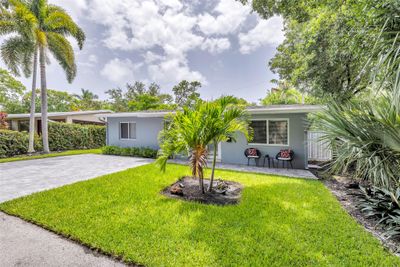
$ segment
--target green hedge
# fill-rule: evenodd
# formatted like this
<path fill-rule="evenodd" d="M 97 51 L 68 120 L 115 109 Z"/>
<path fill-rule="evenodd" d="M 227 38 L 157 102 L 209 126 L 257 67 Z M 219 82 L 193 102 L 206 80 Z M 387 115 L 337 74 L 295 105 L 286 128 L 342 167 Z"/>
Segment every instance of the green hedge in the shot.
<path fill-rule="evenodd" d="M 156 158 L 157 154 L 158 151 L 147 147 L 131 147 L 125 148 L 114 146 L 104 146 L 102 149 L 102 153 L 108 155 L 130 156 L 133 156 L 147 158 Z"/>
<path fill-rule="evenodd" d="M 0 130 L 0 158 L 11 157 L 17 155 L 26 154 L 28 150 L 29 136 L 26 132 L 20 132 L 8 130 Z M 39 136 L 35 136 L 35 150 L 39 151 L 42 147 L 42 143 Z"/>
<path fill-rule="evenodd" d="M 83 125 L 75 124 L 69 124 L 58 122 L 51 122 L 49 125 L 49 146 L 51 151 L 77 150 L 78 149 L 91 149 L 103 147 L 105 145 L 106 135 L 106 130 L 104 126 Z M 0 130 L 0 158 L 10 157 L 27 153 L 29 140 L 29 134 L 26 132 L 20 132 L 8 130 Z M 41 137 L 37 136 L 35 138 L 35 151 L 41 151 L 42 147 Z"/>
<path fill-rule="evenodd" d="M 69 150 L 76 149 L 88 149 L 99 148 L 105 145 L 106 135 L 106 128 L 103 126 L 85 125 L 73 124 L 69 124 L 57 122 L 49 123 L 49 144 L 50 150 L 55 151 Z"/>

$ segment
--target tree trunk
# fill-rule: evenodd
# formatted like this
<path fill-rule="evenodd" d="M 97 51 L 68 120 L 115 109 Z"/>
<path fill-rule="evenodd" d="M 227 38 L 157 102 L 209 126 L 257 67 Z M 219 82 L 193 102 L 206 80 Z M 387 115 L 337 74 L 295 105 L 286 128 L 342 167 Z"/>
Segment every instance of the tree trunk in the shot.
<path fill-rule="evenodd" d="M 30 110 L 29 131 L 29 141 L 28 154 L 35 152 L 34 145 L 35 125 L 35 111 L 36 107 L 35 103 L 36 97 L 36 88 L 37 68 L 37 56 L 38 58 L 37 52 L 38 54 L 37 49 L 35 49 L 34 56 L 33 66 L 32 85 L 31 101 L 30 106 Z"/>
<path fill-rule="evenodd" d="M 214 152 L 212 166 L 212 170 L 211 174 L 210 183 L 208 190 L 210 193 L 212 190 L 214 178 L 215 169 L 217 153 L 217 145 L 218 145 L 216 141 L 214 140 L 213 144 L 214 146 Z"/>
<path fill-rule="evenodd" d="M 47 98 L 47 94 L 46 73 L 46 63 L 45 48 L 42 46 L 40 46 L 40 67 L 41 89 L 41 122 L 42 132 L 43 148 L 43 152 L 45 153 L 49 153 L 50 151 L 49 147 L 48 134 L 48 129 Z"/>

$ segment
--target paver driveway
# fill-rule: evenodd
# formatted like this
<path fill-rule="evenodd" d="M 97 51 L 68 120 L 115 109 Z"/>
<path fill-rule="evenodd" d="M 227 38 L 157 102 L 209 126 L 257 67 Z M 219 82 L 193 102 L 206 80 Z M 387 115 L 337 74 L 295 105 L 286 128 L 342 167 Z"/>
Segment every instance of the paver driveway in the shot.
<path fill-rule="evenodd" d="M 85 155 L 70 156 L 5 163 L 0 163 L 0 202 L 48 189 L 80 181 L 142 165 L 152 162 L 154 160 L 135 158 L 87 154 Z M 125 265 L 107 257 L 93 252 L 86 248 L 36 226 L 0 212 L 0 266 L 105 266 L 123 266 Z"/>
<path fill-rule="evenodd" d="M 40 191 L 53 188 L 83 180 L 94 178 L 99 176 L 150 163 L 154 160 L 140 158 L 124 157 L 90 154 L 69 156 L 23 161 L 19 161 L 7 163 L 0 163 L 0 202 L 1 202 Z"/>

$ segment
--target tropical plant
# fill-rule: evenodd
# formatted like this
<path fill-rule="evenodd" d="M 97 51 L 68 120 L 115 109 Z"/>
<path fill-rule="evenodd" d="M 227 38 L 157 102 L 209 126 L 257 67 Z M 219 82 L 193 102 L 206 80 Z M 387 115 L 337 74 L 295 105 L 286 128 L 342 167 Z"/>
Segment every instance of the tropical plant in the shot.
<path fill-rule="evenodd" d="M 385 235 L 389 237 L 395 237 L 400 236 L 400 188 L 397 188 L 393 193 L 385 189 L 380 189 L 376 187 L 368 188 L 361 187 L 360 202 L 358 205 L 362 212 L 366 213 L 366 216 L 375 218 L 378 220 L 377 224 L 381 226 L 385 231 Z"/>
<path fill-rule="evenodd" d="M 176 154 L 185 153 L 189 154 L 189 161 L 191 170 L 194 177 L 199 179 L 200 189 L 205 194 L 204 181 L 204 168 L 206 167 L 209 153 L 208 148 L 209 144 L 214 144 L 214 151 L 212 175 L 213 180 L 216 158 L 216 149 L 218 143 L 230 139 L 235 140 L 235 133 L 240 130 L 248 137 L 250 136 L 246 114 L 243 108 L 231 105 L 232 97 L 224 97 L 215 102 L 208 102 L 198 101 L 193 108 L 184 107 L 182 111 L 177 111 L 176 115 L 171 115 L 167 120 L 166 128 L 160 134 L 160 150 L 156 163 L 165 171 L 167 159 Z M 208 188 L 211 190 L 212 186 Z"/>
<path fill-rule="evenodd" d="M 330 166 L 332 172 L 338 172 L 351 170 L 357 178 L 366 180 L 377 187 L 394 192 L 400 186 L 400 20 L 395 21 L 387 20 L 382 28 L 381 34 L 377 37 L 375 54 L 367 64 L 374 64 L 369 87 L 375 93 L 370 93 L 368 99 L 357 99 L 338 104 L 333 99 L 325 111 L 317 116 L 317 127 L 325 133 L 323 139 L 327 140 L 333 145 L 334 159 Z M 374 58 L 379 58 L 375 62 Z"/>
<path fill-rule="evenodd" d="M 7 58 L 12 59 L 19 64 L 22 60 L 31 62 L 31 55 L 38 53 L 39 57 L 41 84 L 41 99 L 42 129 L 43 149 L 45 153 L 49 153 L 48 134 L 47 103 L 47 91 L 46 64 L 48 61 L 48 51 L 53 55 L 64 70 L 66 74 L 68 82 L 72 82 L 76 75 L 77 68 L 76 67 L 74 53 L 72 46 L 66 37 L 71 36 L 76 40 L 80 49 L 82 48 L 85 38 L 84 33 L 72 19 L 65 10 L 60 7 L 50 4 L 45 0 L 34 0 L 30 1 L 18 0 L 9 0 L 10 7 L 18 16 L 17 24 L 29 25 L 23 29 L 24 36 L 18 37 L 11 37 L 5 45 L 3 45 L 2 54 L 6 54 L 11 55 Z M 2 27 L 4 31 L 11 27 L 13 20 L 6 22 Z M 33 51 L 29 53 L 27 52 L 16 53 L 19 51 Z M 8 64 L 11 65 L 18 66 L 18 64 Z M 32 98 L 35 95 L 33 91 Z"/>
<path fill-rule="evenodd" d="M 189 162 L 193 177 L 198 178 L 202 193 L 205 193 L 204 184 L 204 170 L 207 165 L 207 160 L 208 152 L 207 147 L 212 141 L 214 137 L 210 132 L 206 130 L 209 123 L 209 117 L 207 117 L 207 112 L 205 112 L 205 105 L 199 101 L 194 108 L 184 107 L 182 111 L 177 111 L 175 115 L 171 115 L 167 117 L 166 129 L 160 132 L 159 138 L 160 142 L 160 151 L 156 162 L 160 167 L 162 171 L 165 171 L 167 161 L 172 155 L 182 153 L 189 153 Z"/>
<path fill-rule="evenodd" d="M 213 149 L 212 169 L 208 191 L 212 191 L 215 170 L 217 151 L 218 144 L 221 142 L 225 142 L 229 140 L 235 143 L 238 132 L 242 133 L 250 141 L 253 135 L 253 130 L 249 126 L 249 117 L 243 106 L 236 105 L 237 99 L 232 96 L 223 96 L 208 106 L 209 117 L 212 122 L 207 129 L 214 137 L 212 141 Z"/>
<path fill-rule="evenodd" d="M 14 75 L 20 76 L 21 70 L 27 78 L 30 75 L 33 68 L 32 81 L 32 93 L 29 126 L 29 141 L 28 152 L 30 153 L 34 152 L 35 116 L 35 99 L 37 64 L 37 56 L 38 52 L 35 46 L 35 41 L 37 24 L 22 1 L 15 0 L 7 1 L 7 4 L 1 6 L 1 16 L 0 21 L 1 29 L 0 33 L 3 35 L 7 35 L 12 34 L 12 36 L 7 38 L 1 48 L 2 57 L 5 63 Z"/>

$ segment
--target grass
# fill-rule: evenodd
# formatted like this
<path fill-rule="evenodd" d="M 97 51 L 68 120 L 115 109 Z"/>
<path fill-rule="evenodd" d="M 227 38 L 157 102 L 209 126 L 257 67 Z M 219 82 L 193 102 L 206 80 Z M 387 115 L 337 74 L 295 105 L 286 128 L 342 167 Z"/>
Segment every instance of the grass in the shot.
<path fill-rule="evenodd" d="M 0 158 L 0 163 L 11 162 L 25 160 L 39 159 L 63 156 L 75 155 L 84 154 L 102 154 L 101 149 L 86 149 L 84 150 L 73 150 L 58 152 L 54 152 L 47 154 L 31 155 L 33 156 L 26 155 L 22 155 L 13 157 L 5 158 Z"/>
<path fill-rule="evenodd" d="M 237 181 L 245 185 L 241 203 L 235 206 L 212 206 L 166 198 L 158 192 L 189 171 L 187 167 L 178 165 L 168 165 L 167 172 L 162 174 L 154 165 L 147 165 L 121 172 L 43 192 L 0 204 L 0 209 L 10 214 L 16 215 L 76 240 L 89 246 L 120 257 L 125 261 L 152 266 L 400 266 L 400 260 L 388 252 L 344 211 L 338 202 L 321 182 L 250 173 L 217 170 L 217 177 Z"/>

